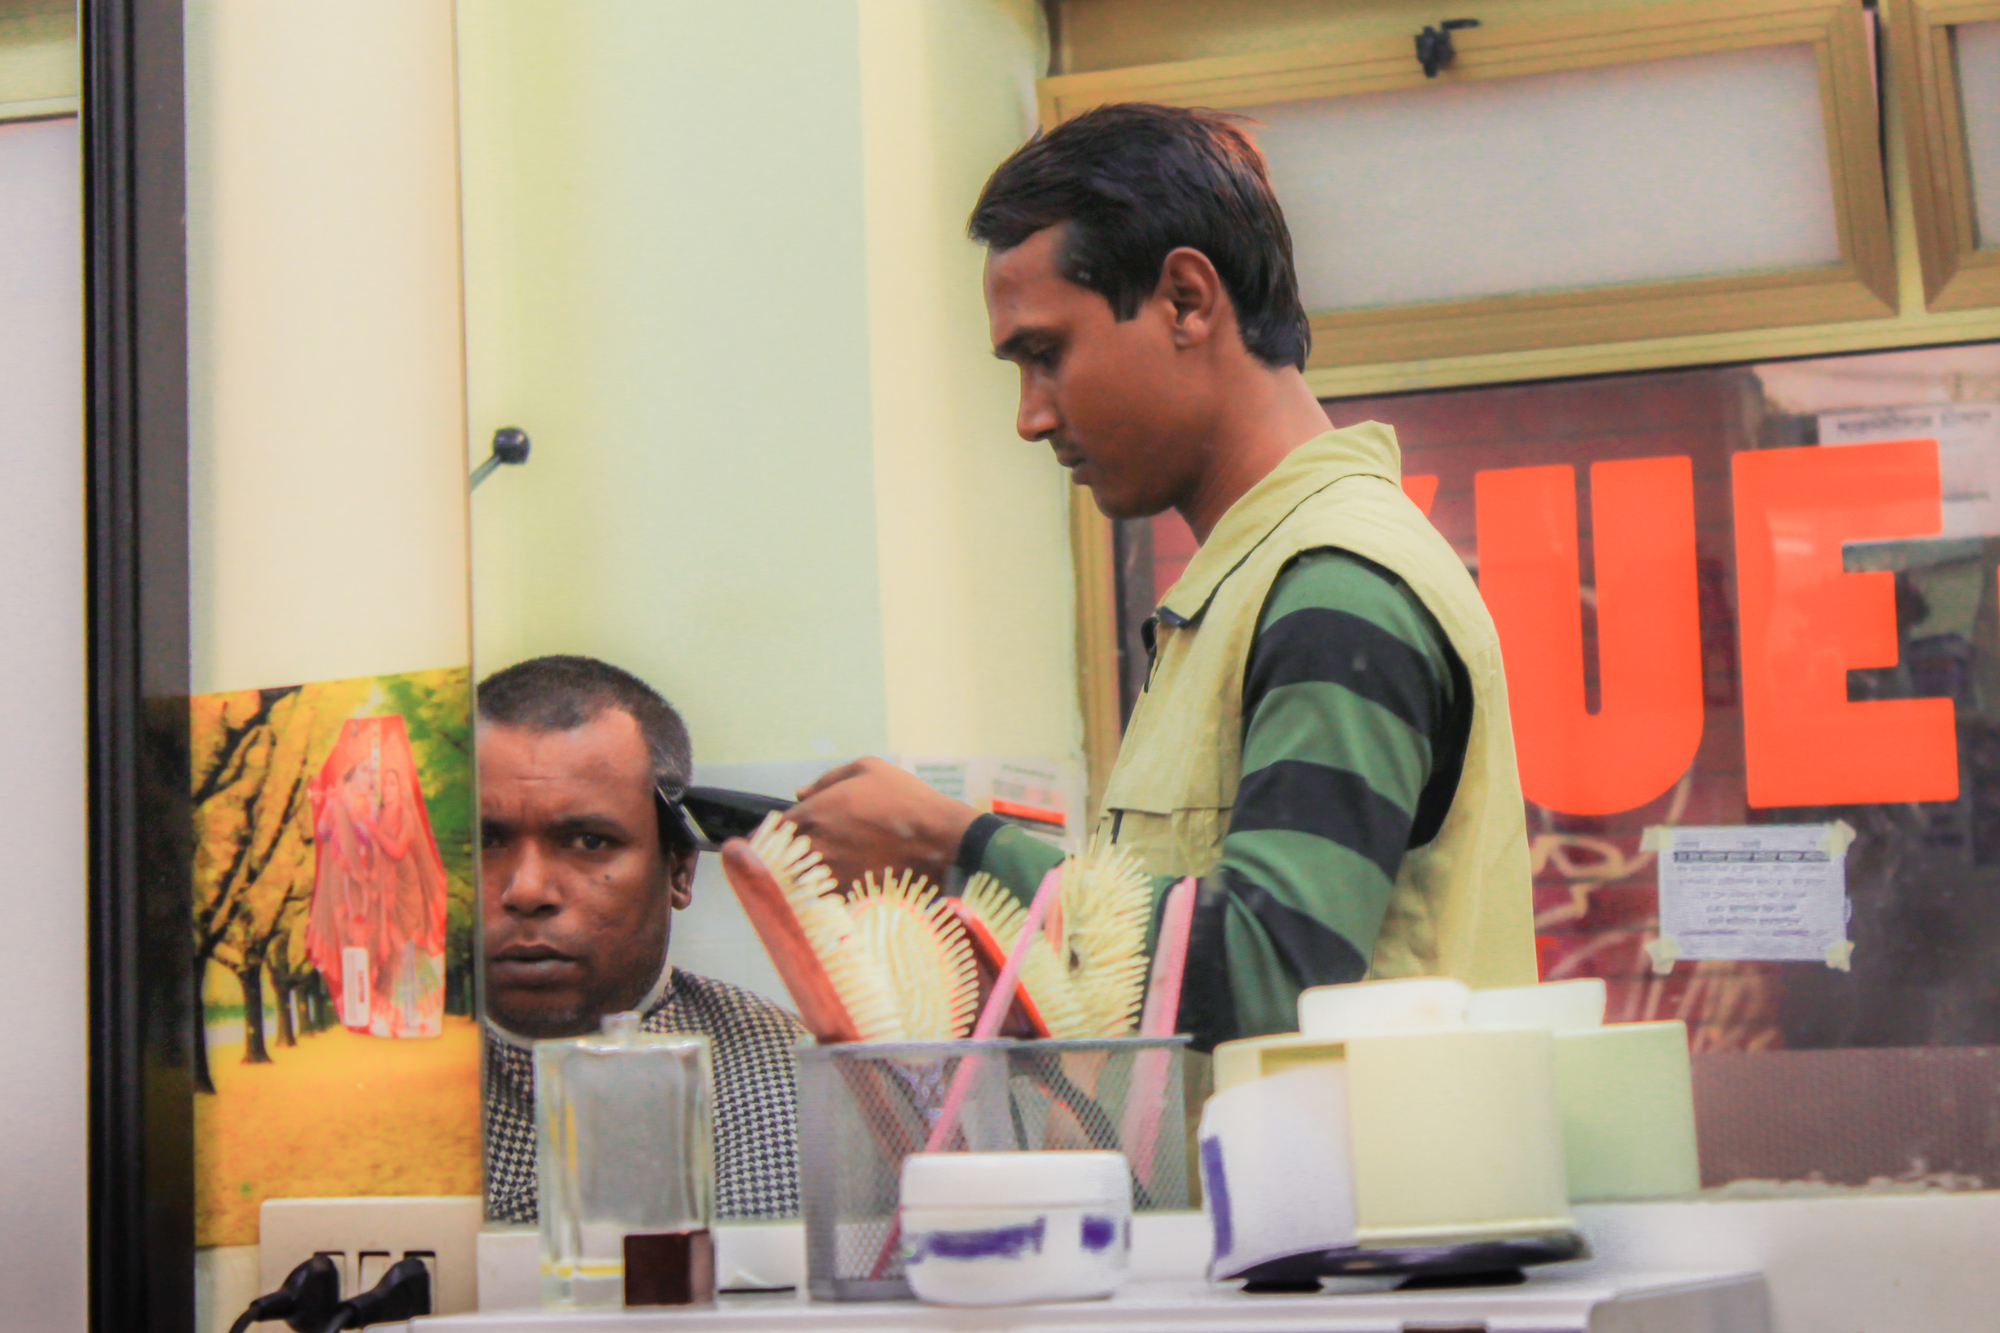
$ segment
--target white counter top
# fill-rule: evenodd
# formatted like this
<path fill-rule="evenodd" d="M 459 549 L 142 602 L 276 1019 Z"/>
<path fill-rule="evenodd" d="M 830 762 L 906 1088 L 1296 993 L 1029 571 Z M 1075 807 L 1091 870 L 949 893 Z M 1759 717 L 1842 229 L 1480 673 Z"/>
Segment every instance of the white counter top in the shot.
<path fill-rule="evenodd" d="M 1764 1333 L 1768 1327 L 1765 1285 L 1757 1274 L 1621 1274 L 1572 1266 L 1541 1270 L 1520 1286 L 1450 1291 L 1403 1292 L 1357 1289 L 1318 1295 L 1246 1295 L 1229 1287 L 1196 1282 L 1134 1282 L 1109 1301 L 977 1309 L 933 1307 L 910 1302 L 866 1303 L 811 1302 L 798 1295 L 724 1295 L 713 1309 L 575 1311 L 517 1310 L 413 1320 L 409 1333 L 631 1333 L 670 1329 L 677 1333 L 743 1333 L 747 1330 L 883 1330 L 887 1333 L 987 1333 L 998 1330 L 1075 1331 L 1085 1333 L 1402 1333 L 1413 1328 L 1491 1333 L 1630 1333 L 1670 1328 L 1675 1333 Z"/>
<path fill-rule="evenodd" d="M 1991 1333 L 2000 1323 L 2000 1266 L 1993 1257 L 2000 1230 L 2000 1191 L 1970 1193 L 1832 1193 L 1825 1197 L 1750 1199 L 1709 1196 L 1691 1200 L 1578 1206 L 1576 1218 L 1597 1257 L 1585 1263 L 1540 1269 L 1528 1286 L 1483 1293 L 1497 1311 L 1527 1312 L 1517 1301 L 1565 1289 L 1573 1295 L 1649 1273 L 1762 1273 L 1769 1293 L 1772 1333 Z M 781 1314 L 775 1327 L 952 1329 L 1033 1328 L 1120 1329 L 1118 1322 L 1090 1322 L 1128 1310 L 1148 1328 L 1237 1329 L 1235 1310 L 1259 1310 L 1255 1330 L 1397 1328 L 1392 1325 L 1326 1322 L 1329 1318 L 1372 1317 L 1352 1296 L 1309 1298 L 1229 1298 L 1228 1308 L 1184 1301 L 1178 1308 L 1207 1311 L 1191 1323 L 1152 1320 L 1130 1303 L 1203 1289 L 1191 1282 L 1207 1259 L 1207 1228 L 1200 1215 L 1142 1215 L 1134 1234 L 1134 1283 L 1121 1303 L 1050 1309 L 1080 1311 L 1068 1324 L 1023 1322 L 1024 1312 L 959 1316 L 911 1305 L 821 1306 L 832 1322 L 810 1323 Z M 530 1308 L 538 1301 L 538 1242 L 533 1230 L 485 1233 L 480 1239 L 480 1296 L 495 1323 L 465 1322 L 468 1317 L 423 1321 L 420 1329 L 493 1328 L 497 1333 L 662 1327 L 743 1329 L 756 1323 L 697 1324 L 693 1313 L 621 1316 L 586 1324 Z M 719 1271 L 791 1281 L 803 1270 L 803 1247 L 796 1225 L 718 1229 Z M 800 1303 L 792 1296 L 761 1297 L 762 1307 L 731 1302 L 727 1310 L 791 1310 Z M 1496 1322 L 1491 1330 L 1516 1330 L 1521 1324 Z M 1305 1322 L 1290 1322 L 1293 1308 L 1306 1311 Z M 1463 1319 L 1469 1306 L 1446 1307 Z"/>

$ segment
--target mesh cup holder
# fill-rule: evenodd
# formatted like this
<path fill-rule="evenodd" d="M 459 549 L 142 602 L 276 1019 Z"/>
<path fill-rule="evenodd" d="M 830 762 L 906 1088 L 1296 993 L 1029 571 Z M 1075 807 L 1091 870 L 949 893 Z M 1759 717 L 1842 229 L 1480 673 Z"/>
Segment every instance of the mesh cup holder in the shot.
<path fill-rule="evenodd" d="M 1185 1037 L 1088 1040 L 857 1043 L 799 1048 L 798 1111 L 801 1189 L 811 1295 L 820 1300 L 908 1299 L 899 1246 L 893 1240 L 902 1159 L 924 1147 L 962 1062 L 975 1061 L 973 1080 L 948 1151 L 1116 1150 L 1132 1159 L 1135 1211 L 1174 1211 L 1189 1207 L 1182 1072 Z"/>

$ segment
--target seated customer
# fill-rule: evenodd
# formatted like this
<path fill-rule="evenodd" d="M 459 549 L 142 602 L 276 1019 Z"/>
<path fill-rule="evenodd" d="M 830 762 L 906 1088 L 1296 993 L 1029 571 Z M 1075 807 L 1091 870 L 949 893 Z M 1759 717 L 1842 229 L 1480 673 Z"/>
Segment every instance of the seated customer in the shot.
<path fill-rule="evenodd" d="M 772 1217 L 797 1214 L 796 1137 L 792 1047 L 804 1032 L 792 1015 L 749 991 L 671 967 L 668 949 L 672 911 L 690 904 L 697 852 L 663 844 L 655 788 L 676 796 L 690 780 L 691 744 L 682 718 L 658 693 L 629 673 L 588 657 L 550 656 L 526 661 L 489 676 L 478 688 L 478 748 L 486 1015 L 485 1117 L 487 1210 L 495 1220 L 530 1222 L 537 1218 L 532 1040 L 594 1033 L 605 1014 L 637 1009 L 645 1032 L 701 1033 L 711 1038 L 715 1087 L 716 1208 L 720 1217 Z"/>

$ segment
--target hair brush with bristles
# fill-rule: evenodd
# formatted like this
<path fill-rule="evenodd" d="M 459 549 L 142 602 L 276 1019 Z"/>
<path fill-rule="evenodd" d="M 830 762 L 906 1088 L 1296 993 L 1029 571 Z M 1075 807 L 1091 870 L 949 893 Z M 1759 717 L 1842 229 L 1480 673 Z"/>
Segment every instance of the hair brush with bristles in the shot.
<path fill-rule="evenodd" d="M 1038 1022 L 1050 1036 L 1061 1038 L 1103 1038 L 1130 1035 L 1144 1000 L 1149 964 L 1144 945 L 1153 901 L 1153 886 L 1128 851 L 1112 847 L 1094 847 L 1082 856 L 1068 858 L 1061 867 L 1060 913 L 1051 911 L 1044 936 L 1032 945 L 1021 970 L 1021 1000 L 1031 1022 Z M 978 944 L 983 933 L 992 948 L 1003 956 L 1017 938 L 1026 911 L 1016 897 L 991 877 L 977 874 L 967 885 L 961 899 L 969 933 Z"/>
<path fill-rule="evenodd" d="M 1077 1000 L 1067 967 L 1044 933 L 1039 932 L 1030 943 L 1021 966 L 1017 998 L 1030 1023 L 1055 1039 L 1088 1036 L 1089 1014 Z M 968 934 L 983 926 L 1003 958 L 1012 950 L 1027 916 L 1026 909 L 1010 891 L 988 875 L 977 874 L 967 883 L 960 899 L 966 912 L 977 918 L 976 924 L 968 924 Z"/>
<path fill-rule="evenodd" d="M 871 954 L 893 988 L 908 1040 L 946 1040 L 965 1037 L 973 1026 L 979 999 L 979 973 L 971 943 L 943 897 L 923 877 L 885 872 L 880 885 L 870 873 L 845 904 L 858 940 Z"/>
<path fill-rule="evenodd" d="M 1150 969 L 1145 943 L 1154 901 L 1153 884 L 1128 850 L 1102 844 L 1064 864 L 1061 886 L 1061 934 L 1056 947 L 1067 963 L 1073 995 L 1083 1013 L 1084 1037 L 1119 1037 L 1129 1035 L 1138 1023 Z"/>
<path fill-rule="evenodd" d="M 766 818 L 748 840 L 732 839 L 720 851 L 725 872 L 745 912 L 790 993 L 805 1027 L 822 1043 L 901 1040 L 907 1035 L 894 987 L 872 952 L 856 935 L 854 921 L 841 900 L 836 879 L 797 829 L 774 814 Z"/>

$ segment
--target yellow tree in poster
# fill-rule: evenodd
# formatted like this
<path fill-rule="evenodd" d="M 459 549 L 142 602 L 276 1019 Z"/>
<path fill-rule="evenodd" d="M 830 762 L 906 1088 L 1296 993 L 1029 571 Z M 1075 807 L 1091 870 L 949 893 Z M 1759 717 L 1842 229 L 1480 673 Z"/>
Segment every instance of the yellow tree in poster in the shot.
<path fill-rule="evenodd" d="M 195 1042 L 196 1120 L 196 1233 L 203 1246 L 255 1243 L 259 1204 L 267 1197 L 471 1193 L 479 1189 L 479 1032 L 471 1013 L 472 855 L 470 673 L 458 668 L 214 694 L 192 699 L 196 893 L 192 961 L 205 1007 Z M 437 1037 L 388 1041 L 343 1027 L 304 945 L 315 890 L 317 853 L 311 788 L 351 719 L 400 717 L 447 880 L 446 1011 Z"/>
<path fill-rule="evenodd" d="M 197 696 L 192 702 L 192 727 L 195 833 L 194 969 L 197 994 L 203 993 L 210 963 L 220 962 L 235 972 L 244 990 L 245 1061 L 256 1064 L 269 1059 L 263 1037 L 261 976 L 271 943 L 290 928 L 311 897 L 312 865 L 306 784 L 344 720 L 367 696 L 374 682 L 364 679 L 306 687 L 292 686 Z M 205 1023 L 196 1024 L 194 1071 L 198 1091 L 214 1092 Z"/>

